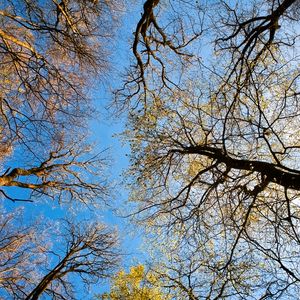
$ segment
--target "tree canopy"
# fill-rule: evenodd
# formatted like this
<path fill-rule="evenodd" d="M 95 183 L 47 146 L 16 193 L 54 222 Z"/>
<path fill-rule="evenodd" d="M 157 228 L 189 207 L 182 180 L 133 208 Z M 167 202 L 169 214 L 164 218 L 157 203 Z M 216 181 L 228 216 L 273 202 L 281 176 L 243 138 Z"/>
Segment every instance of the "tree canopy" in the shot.
<path fill-rule="evenodd" d="M 19 299 L 34 300 L 47 296 L 51 299 L 78 299 L 78 291 L 76 287 L 81 281 L 88 288 L 90 284 L 97 283 L 102 279 L 110 277 L 118 264 L 119 252 L 116 232 L 96 221 L 83 221 L 79 222 L 67 220 L 54 221 L 50 220 L 46 221 L 41 219 L 32 224 L 23 223 L 21 211 L 10 213 L 2 213 L 0 221 L 0 294 L 3 299 Z"/>
<path fill-rule="evenodd" d="M 99 203 L 103 208 L 103 200 L 108 196 L 108 183 L 104 174 L 104 167 L 107 158 L 101 153 L 95 151 L 88 137 L 88 121 L 97 114 L 92 102 L 90 90 L 103 81 L 109 69 L 109 43 L 113 37 L 121 2 L 115 1 L 69 0 L 10 0 L 0 2 L 0 153 L 0 194 L 1 199 L 0 230 L 0 295 L 6 299 L 73 299 L 78 297 L 78 286 L 81 290 L 83 285 L 88 286 L 112 274 L 119 262 L 118 238 L 115 230 L 109 228 L 97 220 L 84 221 L 82 215 L 79 223 L 75 210 L 67 211 L 79 203 L 88 206 Z M 60 219 L 52 213 L 52 218 L 38 215 L 33 221 L 28 214 L 23 216 L 23 210 L 7 208 L 7 202 L 34 202 L 44 204 L 52 201 L 47 210 L 65 203 L 69 205 L 64 207 L 64 217 Z M 33 212 L 40 213 L 38 208 L 33 207 Z"/>
<path fill-rule="evenodd" d="M 132 267 L 129 273 L 121 271 L 113 278 L 111 292 L 102 295 L 102 299 L 189 299 L 298 299 L 300 292 L 300 199 L 300 138 L 299 131 L 300 111 L 299 34 L 300 6 L 297 0 L 209 1 L 145 0 L 131 40 L 132 60 L 122 86 L 114 92 L 116 104 L 127 112 L 128 120 L 124 135 L 131 146 L 130 167 L 126 175 L 131 191 L 130 200 L 136 211 L 128 204 L 127 209 L 135 222 L 144 226 L 146 239 L 151 248 L 153 264 L 160 267 L 147 273 L 143 266 Z M 87 137 L 89 119 L 95 115 L 90 92 L 108 73 L 110 48 L 121 2 L 116 0 L 9 0 L 0 3 L 0 143 L 1 159 L 0 192 L 3 202 L 39 202 L 50 199 L 54 205 L 103 203 L 108 193 L 108 185 L 104 175 L 105 156 L 95 152 Z M 46 220 L 22 221 L 22 210 L 5 212 L 0 213 L 0 291 L 6 298 L 31 300 L 43 297 L 63 300 L 76 298 L 75 276 L 86 286 L 113 274 L 119 260 L 117 233 L 96 220 L 84 222 L 71 217 L 55 222 Z"/>
<path fill-rule="evenodd" d="M 172 299 L 162 291 L 160 285 L 161 283 L 158 277 L 155 273 L 150 271 L 146 273 L 144 265 L 138 265 L 130 268 L 129 274 L 122 270 L 118 272 L 112 279 L 112 283 L 111 285 L 110 292 L 99 296 L 101 300 L 120 300 L 124 299 L 129 300 L 165 300 Z"/>
<path fill-rule="evenodd" d="M 135 61 L 122 88 L 116 92 L 116 100 L 131 110 L 126 135 L 132 148 L 130 173 L 131 199 L 136 205 L 135 219 L 154 231 L 155 246 L 161 247 L 166 258 L 162 263 L 165 267 L 166 278 L 176 286 L 183 299 L 296 299 L 299 294 L 300 270 L 299 266 L 300 242 L 299 229 L 300 211 L 299 192 L 300 188 L 299 149 L 299 29 L 300 12 L 299 2 L 290 0 L 250 1 L 174 1 L 167 3 L 159 1 L 147 0 L 140 20 L 137 24 L 132 48 Z"/>
<path fill-rule="evenodd" d="M 91 153 L 91 146 L 82 138 L 86 133 L 86 124 L 93 112 L 89 91 L 93 84 L 103 79 L 108 68 L 108 50 L 107 43 L 112 37 L 117 1 L 87 1 L 83 0 L 65 1 L 28 1 L 3 1 L 0 6 L 0 58 L 1 62 L 0 125 L 1 130 L 0 141 L 2 156 L 1 163 L 4 169 L 0 177 L 0 183 L 2 195 L 11 200 L 17 200 L 10 196 L 8 186 L 31 190 L 33 196 L 48 196 L 57 201 L 69 201 L 73 199 L 85 202 L 104 194 L 103 182 L 92 183 L 89 174 L 100 173 L 104 159 Z M 17 159 L 20 163 L 16 165 L 12 163 L 4 164 L 4 157 Z"/>

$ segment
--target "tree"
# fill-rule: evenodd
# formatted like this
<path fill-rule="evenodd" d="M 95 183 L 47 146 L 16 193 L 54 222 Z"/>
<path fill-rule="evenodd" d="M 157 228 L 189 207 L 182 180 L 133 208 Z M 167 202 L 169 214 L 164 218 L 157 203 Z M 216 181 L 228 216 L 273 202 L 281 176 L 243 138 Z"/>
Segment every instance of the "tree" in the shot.
<path fill-rule="evenodd" d="M 24 299 L 29 300 L 40 299 L 42 295 L 47 295 L 53 299 L 75 299 L 77 287 L 80 281 L 76 280 L 77 276 L 87 286 L 93 283 L 97 283 L 102 279 L 109 277 L 118 265 L 119 255 L 117 236 L 115 232 L 101 223 L 84 221 L 79 224 L 65 220 L 61 220 L 58 231 L 50 222 L 50 230 L 43 223 L 20 226 L 20 220 L 17 213 L 12 214 L 2 215 L 0 237 L 0 254 L 1 259 L 0 272 L 1 276 L 0 287 L 0 294 L 8 299 Z"/>
<path fill-rule="evenodd" d="M 91 99 L 90 89 L 105 78 L 109 65 L 109 47 L 117 22 L 118 8 L 122 5 L 117 1 L 69 0 L 43 0 L 39 1 L 25 0 L 10 0 L 0 2 L 0 152 L 0 191 L 5 207 L 8 200 L 31 202 L 35 200 L 41 201 L 50 198 L 55 206 L 67 201 L 73 207 L 76 203 L 93 204 L 107 197 L 108 184 L 104 177 L 103 168 L 107 160 L 102 153 L 95 154 L 92 145 L 88 140 L 87 122 L 96 114 Z M 116 232 L 95 221 L 79 224 L 75 221 L 58 221 L 63 230 L 50 232 L 44 227 L 54 228 L 55 222 L 44 220 L 32 225 L 25 216 L 26 222 L 21 220 L 18 213 L 12 210 L 8 214 L 3 210 L 0 215 L 0 294 L 7 299 L 37 299 L 46 295 L 54 299 L 73 299 L 75 287 L 74 278 L 79 276 L 84 284 L 90 284 L 108 276 L 118 261 Z"/>
<path fill-rule="evenodd" d="M 24 289 L 24 284 L 29 285 L 31 284 L 37 274 L 36 269 L 43 255 L 43 253 L 47 247 L 42 234 L 39 237 L 40 245 L 39 246 L 35 229 L 37 224 L 26 225 L 22 224 L 22 211 L 19 210 L 12 213 L 7 213 L 2 211 L 0 219 L 0 294 L 8 299 L 20 299 L 25 294 L 21 291 Z M 40 246 L 44 243 L 44 247 Z"/>
<path fill-rule="evenodd" d="M 145 272 L 145 267 L 142 265 L 138 265 L 130 268 L 130 273 L 125 273 L 124 271 L 120 271 L 113 277 L 111 287 L 111 291 L 100 296 L 97 298 L 104 300 L 119 300 L 123 299 L 132 300 L 164 300 L 171 299 L 168 295 L 163 293 L 159 285 L 159 281 L 158 277 L 156 277 L 154 272 Z"/>
<path fill-rule="evenodd" d="M 300 20 L 299 3 L 291 0 L 273 1 L 221 1 L 173 2 L 163 9 L 160 1 L 147 0 L 144 5 L 142 16 L 136 28 L 133 45 L 133 53 L 137 64 L 131 69 L 124 87 L 116 92 L 117 100 L 131 107 L 127 135 L 132 147 L 131 182 L 132 193 L 131 198 L 137 205 L 137 220 L 157 232 L 156 239 L 166 257 L 163 263 L 169 278 L 178 288 L 184 299 L 296 299 L 299 292 L 300 282 L 299 263 L 300 245 L 299 228 L 299 207 L 300 173 L 298 160 L 299 154 L 299 36 L 296 29 Z"/>
<path fill-rule="evenodd" d="M 84 284 L 96 283 L 101 279 L 109 277 L 118 263 L 117 241 L 115 232 L 108 229 L 103 224 L 82 222 L 74 225 L 73 222 L 65 221 L 66 226 L 61 236 L 64 247 L 61 254 L 54 251 L 52 253 L 58 257 L 57 262 L 52 268 L 48 269 L 48 273 L 44 276 L 26 297 L 25 300 L 33 300 L 38 299 L 44 292 L 54 299 L 67 299 L 74 298 L 74 284 L 66 279 L 69 274 L 74 274 L 80 277 Z"/>
<path fill-rule="evenodd" d="M 108 63 L 107 53 L 108 51 L 107 42 L 112 38 L 114 22 L 117 10 L 117 2 L 112 1 L 66 0 L 29 1 L 17 0 L 15 1 L 4 1 L 0 6 L 0 59 L 2 68 L 0 74 L 1 89 L 0 98 L 0 124 L 1 130 L 0 143 L 3 156 L 1 160 L 3 172 L 0 179 L 1 192 L 4 197 L 11 200 L 19 200 L 9 194 L 9 187 L 17 187 L 33 191 L 32 196 L 46 195 L 59 200 L 69 201 L 75 198 L 86 202 L 89 198 L 100 197 L 104 190 L 102 182 L 96 184 L 90 183 L 91 176 L 85 178 L 81 173 L 101 171 L 104 159 L 89 154 L 91 150 L 90 146 L 84 144 L 86 132 L 85 125 L 92 113 L 89 90 L 96 78 L 104 78 Z M 2 160 L 6 157 L 6 163 Z"/>

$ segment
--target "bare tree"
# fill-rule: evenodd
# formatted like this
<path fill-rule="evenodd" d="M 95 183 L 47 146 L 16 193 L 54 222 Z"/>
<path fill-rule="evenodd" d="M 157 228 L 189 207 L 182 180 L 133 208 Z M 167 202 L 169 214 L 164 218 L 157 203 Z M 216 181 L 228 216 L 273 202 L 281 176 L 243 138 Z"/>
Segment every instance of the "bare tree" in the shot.
<path fill-rule="evenodd" d="M 57 263 L 52 267 L 48 268 L 46 275 L 40 279 L 34 288 L 24 299 L 32 300 L 37 299 L 44 293 L 52 297 L 52 299 L 74 299 L 75 282 L 73 277 L 73 282 L 68 280 L 68 276 L 74 274 L 80 278 L 84 284 L 88 285 L 92 283 L 97 283 L 101 279 L 109 277 L 117 265 L 119 257 L 117 250 L 117 239 L 115 233 L 102 224 L 98 223 L 92 223 L 82 222 L 74 225 L 74 222 L 64 221 L 65 225 L 61 236 L 63 247 L 57 247 L 62 251 L 53 250 L 52 255 L 57 256 Z"/>
<path fill-rule="evenodd" d="M 1 300 L 3 296 L 7 299 L 19 299 L 24 297 L 23 289 L 25 284 L 28 286 L 33 283 L 37 275 L 37 269 L 43 256 L 47 248 L 47 243 L 44 243 L 43 235 L 39 234 L 39 238 L 37 241 L 36 228 L 37 224 L 25 225 L 22 219 L 22 211 L 21 210 L 9 213 L 2 211 L 0 219 L 0 288 Z"/>
<path fill-rule="evenodd" d="M 99 162 L 100 167 L 104 161 L 86 154 L 92 152 L 81 142 L 86 134 L 86 122 L 96 111 L 91 105 L 89 90 L 95 83 L 104 78 L 109 64 L 107 43 L 112 38 L 120 4 L 116 1 L 63 0 L 31 1 L 5 1 L 0 4 L 0 59 L 1 63 L 0 121 L 1 132 L 0 143 L 2 154 L 1 160 L 3 173 L 1 177 L 1 186 L 15 186 L 34 190 L 40 193 L 61 195 L 62 189 L 74 197 L 74 193 L 78 195 L 78 190 L 97 192 L 98 186 L 85 182 L 79 174 Z M 2 195 L 9 199 L 14 199 L 7 189 L 1 189 Z M 31 179 L 18 180 L 26 176 Z M 83 191 L 81 199 L 86 196 Z M 54 192 L 49 192 L 53 188 Z"/>
<path fill-rule="evenodd" d="M 55 151 L 50 151 L 47 158 L 35 166 L 25 167 L 8 168 L 0 177 L 0 186 L 5 187 L 8 191 L 4 190 L 0 190 L 3 196 L 8 199 L 14 201 L 29 201 L 33 198 L 44 196 L 57 201 L 60 203 L 65 202 L 70 202 L 75 200 L 85 204 L 93 203 L 97 200 L 106 198 L 107 194 L 107 184 L 102 173 L 107 161 L 100 154 L 92 156 L 89 152 L 92 148 L 83 144 L 75 144 L 71 143 L 58 145 Z M 31 191 L 27 199 L 14 198 L 8 194 L 10 187 L 17 187 L 21 189 L 25 189 Z"/>
<path fill-rule="evenodd" d="M 158 233 L 155 244 L 161 247 L 167 245 L 165 265 L 166 275 L 187 299 L 298 299 L 300 274 L 298 257 L 300 252 L 299 225 L 299 116 L 299 35 L 296 29 L 299 21 L 299 5 L 297 1 L 235 1 L 198 1 L 195 5 L 178 0 L 176 8 L 171 1 L 163 10 L 161 2 L 146 2 L 143 14 L 134 37 L 133 50 L 136 63 L 124 88 L 116 93 L 118 97 L 131 104 L 128 137 L 133 148 L 131 172 L 133 176 L 131 199 L 137 203 L 138 219 Z M 177 48 L 169 47 L 167 43 L 161 43 L 157 36 L 172 36 L 172 45 L 186 36 L 195 37 L 177 53 Z M 164 24 L 160 32 L 156 24 Z M 151 3 L 150 13 L 146 8 Z M 144 89 L 139 88 L 144 80 Z"/>
<path fill-rule="evenodd" d="M 77 201 L 86 204 L 100 200 L 107 196 L 107 184 L 103 174 L 103 167 L 107 160 L 102 153 L 96 154 L 88 140 L 87 122 L 97 114 L 91 102 L 91 88 L 104 79 L 109 68 L 109 52 L 121 5 L 121 1 L 66 0 L 56 1 L 8 0 L 0 2 L 0 153 L 0 197 L 6 200 L 29 202 L 46 198 L 52 199 L 57 203 Z M 96 282 L 110 273 L 118 260 L 116 233 L 98 222 L 77 224 L 66 220 L 62 232 L 51 232 L 45 229 L 45 222 L 30 224 L 26 215 L 24 223 L 17 217 L 15 212 L 7 213 L 3 211 L 0 215 L 0 283 L 1 295 L 7 299 L 37 299 L 42 295 L 48 295 L 54 299 L 70 299 L 74 297 L 75 285 L 72 280 L 78 275 L 85 284 Z M 53 228 L 53 224 L 49 221 L 49 227 Z"/>
<path fill-rule="evenodd" d="M 1 262 L 0 269 L 1 276 L 0 287 L 0 294 L 8 299 L 38 299 L 43 295 L 47 295 L 54 299 L 74 299 L 79 285 L 82 289 L 82 283 L 86 286 L 97 283 L 102 279 L 109 277 L 114 271 L 120 258 L 116 233 L 100 223 L 83 221 L 79 224 L 72 221 L 62 220 L 57 228 L 52 224 L 49 228 L 40 222 L 35 224 L 21 226 L 17 213 L 2 214 L 0 237 L 1 246 L 0 251 Z"/>

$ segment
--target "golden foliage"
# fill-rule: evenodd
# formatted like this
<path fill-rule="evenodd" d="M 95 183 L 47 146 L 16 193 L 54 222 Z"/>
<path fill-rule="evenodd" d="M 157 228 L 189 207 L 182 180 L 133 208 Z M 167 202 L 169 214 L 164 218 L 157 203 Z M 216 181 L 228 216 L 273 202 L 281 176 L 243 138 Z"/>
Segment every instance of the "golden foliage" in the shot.
<path fill-rule="evenodd" d="M 123 299 L 130 300 L 167 300 L 171 298 L 168 295 L 164 294 L 160 286 L 159 280 L 156 275 L 152 272 L 146 272 L 144 265 L 138 265 L 130 268 L 129 274 L 122 270 L 117 273 L 115 277 L 113 278 L 110 292 L 105 294 L 101 295 L 99 299 L 106 300 L 119 300 Z"/>

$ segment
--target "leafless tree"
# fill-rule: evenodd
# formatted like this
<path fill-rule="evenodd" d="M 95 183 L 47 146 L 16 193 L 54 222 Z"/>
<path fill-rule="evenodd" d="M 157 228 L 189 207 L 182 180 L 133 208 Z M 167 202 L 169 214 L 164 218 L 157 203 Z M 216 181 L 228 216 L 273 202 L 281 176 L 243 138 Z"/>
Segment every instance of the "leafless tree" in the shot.
<path fill-rule="evenodd" d="M 33 166 L 29 167 L 24 167 L 8 168 L 0 177 L 0 186 L 7 189 L 0 191 L 5 198 L 14 201 L 30 201 L 34 198 L 43 196 L 51 199 L 56 200 L 60 203 L 72 202 L 74 200 L 86 204 L 91 204 L 96 202 L 93 200 L 105 199 L 107 195 L 107 184 L 102 173 L 107 160 L 100 155 L 102 154 L 91 156 L 90 152 L 92 147 L 82 144 L 69 143 L 64 145 L 58 145 L 55 151 L 50 151 L 47 158 Z M 15 198 L 9 194 L 11 187 L 17 187 L 21 189 L 25 189 L 31 191 L 26 199 Z"/>
<path fill-rule="evenodd" d="M 103 199 L 107 194 L 107 183 L 103 174 L 103 167 L 107 161 L 106 155 L 94 153 L 93 146 L 88 140 L 87 121 L 97 114 L 92 104 L 90 90 L 106 77 L 109 67 L 109 49 L 122 5 L 120 1 L 66 0 L 56 1 L 10 0 L 0 2 L 0 153 L 0 197 L 5 200 L 30 202 L 37 199 L 50 198 L 56 203 L 76 201 L 87 204 Z M 45 228 L 45 222 L 30 224 L 27 215 L 23 223 L 15 212 L 6 213 L 3 209 L 0 215 L 0 294 L 7 299 L 37 299 L 43 294 L 55 299 L 73 299 L 75 290 L 74 277 L 78 275 L 85 284 L 96 282 L 110 273 L 118 261 L 116 232 L 98 223 L 64 221 L 64 229 L 51 232 Z M 49 221 L 49 226 L 53 228 L 53 221 Z"/>
<path fill-rule="evenodd" d="M 98 190 L 103 191 L 101 184 L 95 185 L 85 181 L 80 175 L 92 166 L 103 165 L 103 160 L 93 157 L 92 149 L 86 147 L 82 141 L 86 133 L 86 122 L 96 111 L 91 105 L 89 89 L 106 76 L 109 62 L 107 43 L 111 41 L 122 2 L 114 1 L 65 0 L 59 1 L 53 0 L 41 1 L 13 0 L 0 3 L 0 60 L 1 64 L 0 81 L 1 88 L 0 97 L 0 148 L 2 153 L 1 162 L 2 167 L 1 186 L 15 186 L 34 190 L 35 192 L 60 196 L 62 190 L 78 198 L 79 189 L 83 191 L 81 199 L 85 198 L 87 193 L 96 194 Z M 15 199 L 7 189 L 1 189 L 2 195 L 9 199 Z"/>
<path fill-rule="evenodd" d="M 57 228 L 53 225 L 48 228 L 40 222 L 40 224 L 21 226 L 17 213 L 2 214 L 0 235 L 1 241 L 0 255 L 1 259 L 0 274 L 1 272 L 0 294 L 8 299 L 38 299 L 44 295 L 48 295 L 53 299 L 75 299 L 78 286 L 82 287 L 82 283 L 86 286 L 97 283 L 102 279 L 109 277 L 115 270 L 120 258 L 116 233 L 100 223 L 83 221 L 79 224 L 73 221 L 62 220 Z"/>
<path fill-rule="evenodd" d="M 47 243 L 44 243 L 43 235 L 41 233 L 38 243 L 36 232 L 36 224 L 25 225 L 22 219 L 22 212 L 21 210 L 10 213 L 5 212 L 2 210 L 0 221 L 0 291 L 1 299 L 19 299 L 18 295 L 24 295 L 22 292 L 25 284 L 30 286 L 37 274 L 36 270 L 47 247 Z"/>
<path fill-rule="evenodd" d="M 24 299 L 32 300 L 37 299 L 44 293 L 52 297 L 52 299 L 73 299 L 75 286 L 74 277 L 72 281 L 68 280 L 68 276 L 74 274 L 80 278 L 84 284 L 88 285 L 92 283 L 97 283 L 101 279 L 109 277 L 117 265 L 119 257 L 117 250 L 117 240 L 116 235 L 113 231 L 108 229 L 103 224 L 82 222 L 81 224 L 74 224 L 74 222 L 65 221 L 65 227 L 61 236 L 63 247 L 59 246 L 61 252 L 53 250 L 53 255 L 57 256 L 57 263 L 52 267 L 48 268 L 47 273 L 40 280 L 33 289 Z"/>
<path fill-rule="evenodd" d="M 115 94 L 131 105 L 128 135 L 133 150 L 131 171 L 132 199 L 138 206 L 138 219 L 157 232 L 155 245 L 167 245 L 165 265 L 167 278 L 189 299 L 298 299 L 300 284 L 299 193 L 300 187 L 299 152 L 299 35 L 297 31 L 299 20 L 299 1 L 258 1 L 199 1 L 193 4 L 178 0 L 176 8 L 171 1 L 168 5 L 159 2 L 147 1 L 134 37 L 133 52 L 136 62 L 123 89 Z M 176 46 L 187 34 L 189 38 L 178 54 Z M 166 42 L 171 36 L 171 46 L 162 42 L 164 35 Z"/>

